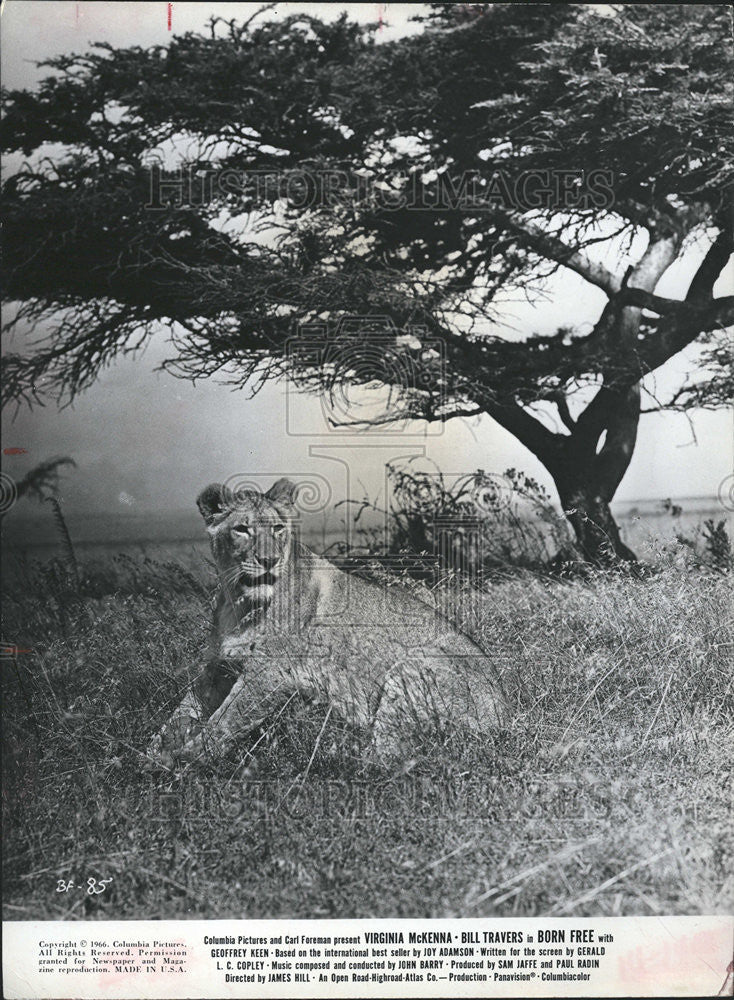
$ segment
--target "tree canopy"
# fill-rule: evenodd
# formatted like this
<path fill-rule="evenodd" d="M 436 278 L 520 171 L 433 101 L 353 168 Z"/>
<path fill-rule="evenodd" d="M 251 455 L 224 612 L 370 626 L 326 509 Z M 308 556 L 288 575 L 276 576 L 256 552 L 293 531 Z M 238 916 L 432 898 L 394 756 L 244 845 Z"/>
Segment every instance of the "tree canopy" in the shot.
<path fill-rule="evenodd" d="M 40 393 L 72 395 L 90 383 L 114 354 L 137 347 L 160 321 L 171 326 L 176 370 L 192 378 L 219 373 L 241 385 L 288 372 L 309 387 L 328 388 L 337 380 L 397 382 L 401 411 L 432 420 L 486 412 L 539 456 L 554 476 L 565 508 L 588 519 L 593 500 L 608 505 L 631 458 L 640 410 L 640 380 L 696 340 L 702 345 L 702 376 L 681 387 L 671 406 L 718 405 L 731 397 L 732 378 L 724 327 L 734 321 L 734 296 L 713 297 L 713 289 L 734 247 L 731 12 L 727 5 L 518 5 L 434 5 L 420 32 L 389 43 L 376 42 L 376 25 L 358 26 L 345 14 L 328 23 L 302 14 L 279 17 L 267 8 L 243 24 L 212 18 L 209 33 L 175 36 L 167 47 L 114 49 L 107 45 L 49 62 L 52 73 L 36 91 L 5 93 L 4 149 L 29 158 L 4 181 L 6 296 L 20 303 L 17 318 L 44 322 L 45 337 L 33 353 L 5 359 L 6 393 L 30 401 Z M 530 298 L 546 295 L 550 277 L 566 268 L 605 294 L 606 304 L 588 331 L 565 326 L 550 335 L 497 336 L 501 293 L 510 287 Z M 657 295 L 657 282 L 696 241 L 704 245 L 701 265 L 678 299 Z M 314 323 L 333 349 L 293 351 L 293 334 Z M 369 345 L 378 329 L 392 337 L 391 349 L 409 363 L 390 368 Z M 362 317 L 361 356 L 343 320 Z M 595 511 L 604 538 L 616 533 L 605 512 Z M 560 423 L 549 427 L 547 409 L 554 406 Z"/>

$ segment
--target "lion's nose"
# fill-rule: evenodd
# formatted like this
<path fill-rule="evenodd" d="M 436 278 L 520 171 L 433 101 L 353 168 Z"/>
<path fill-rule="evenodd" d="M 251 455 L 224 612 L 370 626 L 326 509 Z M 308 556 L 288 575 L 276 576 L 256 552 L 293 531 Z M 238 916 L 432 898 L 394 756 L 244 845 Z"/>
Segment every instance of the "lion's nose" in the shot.
<path fill-rule="evenodd" d="M 278 561 L 278 556 L 268 556 L 262 555 L 258 557 L 258 561 L 268 572 Z"/>

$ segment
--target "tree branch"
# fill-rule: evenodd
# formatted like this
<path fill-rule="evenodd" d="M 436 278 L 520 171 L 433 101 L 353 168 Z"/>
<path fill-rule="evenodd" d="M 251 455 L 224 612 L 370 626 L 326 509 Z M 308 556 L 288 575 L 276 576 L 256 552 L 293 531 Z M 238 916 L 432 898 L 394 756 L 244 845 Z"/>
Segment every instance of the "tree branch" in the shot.
<path fill-rule="evenodd" d="M 721 230 L 698 269 L 691 282 L 685 300 L 690 303 L 704 302 L 711 299 L 714 284 L 724 268 L 734 250 L 734 242 L 731 229 L 727 228 Z"/>
<path fill-rule="evenodd" d="M 576 429 L 576 423 L 570 413 L 567 401 L 561 390 L 551 398 L 557 407 L 560 418 L 565 426 L 573 433 Z"/>
<path fill-rule="evenodd" d="M 493 400 L 485 403 L 486 412 L 503 427 L 513 435 L 549 468 L 558 450 L 560 436 L 546 428 L 541 422 L 513 400 Z"/>
<path fill-rule="evenodd" d="M 492 214 L 493 218 L 510 232 L 520 237 L 531 249 L 577 273 L 591 283 L 602 289 L 610 297 L 619 292 L 622 286 L 621 279 L 608 270 L 604 265 L 590 261 L 583 253 L 570 247 L 562 240 L 545 232 L 534 224 L 495 210 Z"/>
<path fill-rule="evenodd" d="M 708 307 L 692 306 L 684 313 L 674 313 L 661 319 L 654 330 L 639 346 L 638 353 L 643 369 L 649 372 L 663 364 L 693 341 L 702 333 L 734 324 L 734 295 L 709 300 Z"/>
<path fill-rule="evenodd" d="M 616 410 L 619 398 L 618 393 L 631 386 L 645 374 L 659 367 L 703 333 L 720 326 L 727 326 L 734 323 L 734 295 L 710 300 L 706 306 L 680 301 L 663 299 L 664 311 L 653 332 L 638 344 L 634 360 L 636 364 L 625 379 L 623 372 L 614 386 L 602 385 L 598 392 L 577 419 L 575 433 L 584 438 L 589 445 L 594 444 Z M 658 298 L 636 289 L 629 289 L 625 294 L 658 300 Z"/>
<path fill-rule="evenodd" d="M 621 291 L 616 301 L 622 305 L 630 306 L 655 312 L 661 315 L 667 315 L 671 313 L 685 314 L 695 307 L 685 300 L 662 297 L 641 288 L 632 288 L 628 287 Z"/>
<path fill-rule="evenodd" d="M 619 403 L 619 395 L 608 386 L 602 385 L 597 393 L 578 417 L 574 434 L 577 440 L 592 454 L 600 435 L 607 425 Z"/>
<path fill-rule="evenodd" d="M 640 413 L 640 384 L 636 383 L 621 394 L 616 394 L 616 404 L 607 421 L 607 432 L 605 441 L 594 461 L 594 475 L 603 498 L 610 503 L 629 465 L 635 445 Z"/>
<path fill-rule="evenodd" d="M 651 293 L 662 276 L 676 258 L 680 244 L 680 238 L 678 234 L 672 234 L 656 240 L 651 237 L 649 245 L 638 262 L 633 267 L 625 286 L 634 289 L 643 289 Z"/>

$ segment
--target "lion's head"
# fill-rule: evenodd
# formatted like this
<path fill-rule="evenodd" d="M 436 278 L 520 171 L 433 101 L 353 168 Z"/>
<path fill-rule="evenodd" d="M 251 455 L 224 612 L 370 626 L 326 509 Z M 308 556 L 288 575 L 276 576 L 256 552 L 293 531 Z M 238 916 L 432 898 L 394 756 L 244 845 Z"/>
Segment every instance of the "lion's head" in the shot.
<path fill-rule="evenodd" d="M 206 523 L 216 567 L 224 585 L 235 596 L 246 597 L 255 602 L 269 601 L 273 596 L 275 587 L 287 569 L 292 556 L 292 535 L 293 505 L 297 487 L 287 479 L 281 478 L 264 494 L 256 490 L 242 490 L 234 493 L 220 484 L 210 484 L 197 497 L 197 505 Z"/>

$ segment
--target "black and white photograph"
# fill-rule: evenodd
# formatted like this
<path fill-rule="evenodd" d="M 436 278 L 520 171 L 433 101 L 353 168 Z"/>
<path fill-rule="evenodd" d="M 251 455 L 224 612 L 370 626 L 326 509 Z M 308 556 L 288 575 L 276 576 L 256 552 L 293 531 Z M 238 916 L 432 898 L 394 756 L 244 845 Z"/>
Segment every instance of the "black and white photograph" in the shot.
<path fill-rule="evenodd" d="M 733 709 L 734 443 L 734 22 L 730 4 L 87 2 L 8 0 L 2 6 L 2 476 L 3 914 L 7 997 L 731 996 L 734 922 Z"/>

